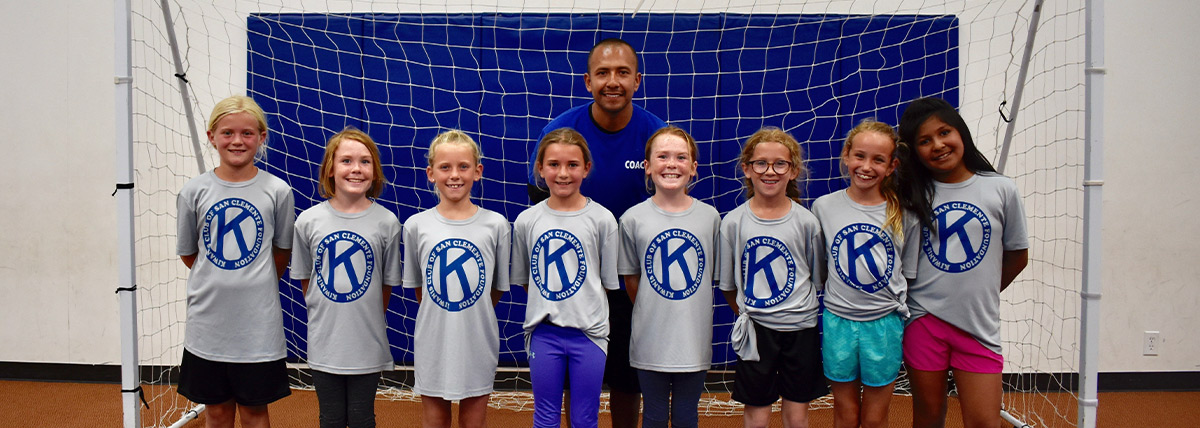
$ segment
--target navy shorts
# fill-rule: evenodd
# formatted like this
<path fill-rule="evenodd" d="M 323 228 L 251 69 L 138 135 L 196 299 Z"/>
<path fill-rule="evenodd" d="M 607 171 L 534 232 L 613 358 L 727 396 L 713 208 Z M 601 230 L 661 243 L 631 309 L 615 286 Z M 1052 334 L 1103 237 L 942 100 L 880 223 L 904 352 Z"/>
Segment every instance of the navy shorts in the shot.
<path fill-rule="evenodd" d="M 196 404 L 219 404 L 234 400 L 238 405 L 249 406 L 257 406 L 266 405 L 290 395 L 290 390 L 285 360 L 251 363 L 236 363 L 212 361 L 197 356 L 185 349 L 182 361 L 178 389 L 178 393 Z"/>

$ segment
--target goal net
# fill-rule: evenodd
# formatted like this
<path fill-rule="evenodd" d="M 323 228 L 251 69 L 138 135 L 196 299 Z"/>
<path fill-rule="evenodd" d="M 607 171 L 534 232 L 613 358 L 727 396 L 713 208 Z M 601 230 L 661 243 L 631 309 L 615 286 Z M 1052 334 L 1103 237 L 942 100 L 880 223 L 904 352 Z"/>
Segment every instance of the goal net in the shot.
<path fill-rule="evenodd" d="M 486 174 L 473 192 L 476 202 L 513 220 L 528 204 L 525 178 L 529 155 L 543 126 L 563 111 L 591 101 L 582 81 L 588 51 L 597 40 L 619 36 L 638 49 L 644 80 L 633 102 L 691 133 L 700 145 L 699 181 L 691 193 L 726 213 L 745 200 L 735 161 L 745 139 L 762 126 L 781 126 L 804 144 L 810 175 L 803 188 L 806 201 L 847 186 L 836 159 L 846 132 L 865 117 L 895 124 L 908 101 L 921 96 L 939 96 L 958 106 L 982 151 L 995 161 L 1001 151 L 1030 25 L 1038 29 L 1004 173 L 1017 181 L 1027 210 L 1031 246 L 1029 267 L 1001 297 L 1007 411 L 1034 427 L 1074 425 L 1079 354 L 1082 213 L 1084 12 L 1082 0 L 1047 3 L 1034 24 L 1032 4 L 1024 1 L 789 0 L 572 2 L 462 0 L 436 6 L 417 2 L 334 1 L 140 0 L 133 2 L 135 221 L 142 379 L 150 409 L 143 412 L 146 425 L 167 426 L 192 406 L 172 389 L 182 351 L 187 270 L 175 254 L 175 194 L 197 172 L 197 156 L 211 168 L 217 158 L 204 140 L 195 151 L 188 122 L 202 130 L 214 103 L 230 94 L 248 94 L 268 111 L 269 139 L 260 167 L 292 185 L 298 212 L 320 202 L 315 179 L 326 139 L 347 126 L 359 127 L 380 143 L 388 186 L 378 201 L 403 220 L 438 203 L 424 176 L 424 154 L 434 134 L 461 128 L 482 144 Z M 501 336 L 501 365 L 491 406 L 532 410 L 522 335 L 525 292 L 516 286 L 496 308 Z M 412 330 L 417 307 L 410 291 L 397 288 L 388 315 L 388 335 L 398 370 L 385 374 L 379 399 L 412 400 Z M 728 341 L 733 316 L 719 297 L 714 303 L 713 365 L 701 412 L 728 415 L 741 410 L 727 395 L 734 356 Z M 293 387 L 312 388 L 306 365 L 306 309 L 297 282 L 280 282 Z M 177 34 L 182 74 L 174 67 L 169 33 Z M 184 78 L 191 95 L 184 101 L 177 87 Z M 195 118 L 185 117 L 185 104 L 193 107 Z"/>

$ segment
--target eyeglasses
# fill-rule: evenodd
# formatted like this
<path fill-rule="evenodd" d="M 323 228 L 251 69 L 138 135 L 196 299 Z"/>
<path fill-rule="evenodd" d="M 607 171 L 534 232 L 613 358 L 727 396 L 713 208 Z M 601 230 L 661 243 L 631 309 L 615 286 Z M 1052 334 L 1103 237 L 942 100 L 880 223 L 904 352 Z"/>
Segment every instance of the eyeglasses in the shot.
<path fill-rule="evenodd" d="M 782 175 L 790 171 L 793 164 L 791 161 L 779 160 L 772 163 L 763 160 L 749 161 L 747 163 L 756 174 L 765 174 L 769 168 L 777 174 Z"/>

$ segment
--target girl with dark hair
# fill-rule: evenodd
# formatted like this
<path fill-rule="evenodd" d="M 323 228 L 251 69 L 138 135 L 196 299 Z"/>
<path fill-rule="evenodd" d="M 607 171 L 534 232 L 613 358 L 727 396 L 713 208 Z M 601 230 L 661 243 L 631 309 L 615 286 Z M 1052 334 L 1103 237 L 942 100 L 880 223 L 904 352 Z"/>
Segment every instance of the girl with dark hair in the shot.
<path fill-rule="evenodd" d="M 1003 361 L 1001 353 L 999 295 L 1028 264 L 1028 243 L 1024 213 L 1020 195 L 1013 180 L 998 173 L 976 147 L 964 120 L 947 101 L 934 98 L 921 98 L 910 103 L 900 120 L 900 136 L 911 149 L 901 155 L 901 199 L 922 220 L 921 246 L 916 279 L 908 289 L 908 306 L 912 314 L 904 331 L 903 352 L 913 392 L 913 427 L 943 427 L 947 409 L 947 373 L 953 369 L 965 427 L 994 426 L 1000 410 Z"/>

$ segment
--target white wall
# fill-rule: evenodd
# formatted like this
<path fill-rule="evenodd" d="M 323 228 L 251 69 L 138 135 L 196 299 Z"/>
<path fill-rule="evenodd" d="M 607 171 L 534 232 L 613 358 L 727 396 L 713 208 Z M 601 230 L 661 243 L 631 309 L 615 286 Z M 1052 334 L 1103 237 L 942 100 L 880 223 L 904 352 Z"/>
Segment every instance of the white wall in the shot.
<path fill-rule="evenodd" d="M 112 2 L 54 1 L 0 4 L 0 100 L 0 126 L 6 137 L 0 144 L 8 164 L 0 173 L 11 194 L 0 202 L 0 294 L 0 361 L 20 361 L 115 364 L 119 361 L 115 261 L 115 200 L 109 196 L 114 182 Z M 1109 1 L 1106 22 L 1107 62 L 1104 251 L 1101 371 L 1197 371 L 1200 342 L 1192 338 L 1200 322 L 1193 308 L 1200 306 L 1200 243 L 1200 224 L 1191 217 L 1200 207 L 1200 172 L 1194 166 L 1200 155 L 1190 128 L 1200 96 L 1200 61 L 1191 58 L 1200 36 L 1189 29 L 1200 21 L 1200 4 L 1185 1 L 1128 3 Z M 1143 330 L 1161 330 L 1164 341 L 1159 357 L 1140 356 Z M 226 80 L 234 84 L 241 75 L 231 71 Z"/>
<path fill-rule="evenodd" d="M 0 356 L 0 361 L 119 363 L 115 255 L 115 202 L 110 196 L 114 186 L 113 39 L 112 2 L 55 1 L 36 2 L 0 2 L 0 128 L 3 132 L 0 154 L 5 160 L 0 176 L 7 189 L 0 203 Z"/>
<path fill-rule="evenodd" d="M 1200 341 L 1195 333 L 1200 327 L 1200 225 L 1195 214 L 1200 210 L 1200 168 L 1200 146 L 1194 131 L 1200 106 L 1200 63 L 1194 55 L 1200 36 L 1194 29 L 1200 17 L 1200 3 L 1178 0 L 1162 2 L 1108 2 L 1106 41 L 1107 68 L 1105 166 L 1103 256 L 1104 304 L 1102 326 L 1101 371 L 1137 371 L 1200 370 Z M 1141 351 L 1142 335 L 1145 330 L 1162 331 L 1163 346 L 1159 357 L 1144 357 Z"/>

